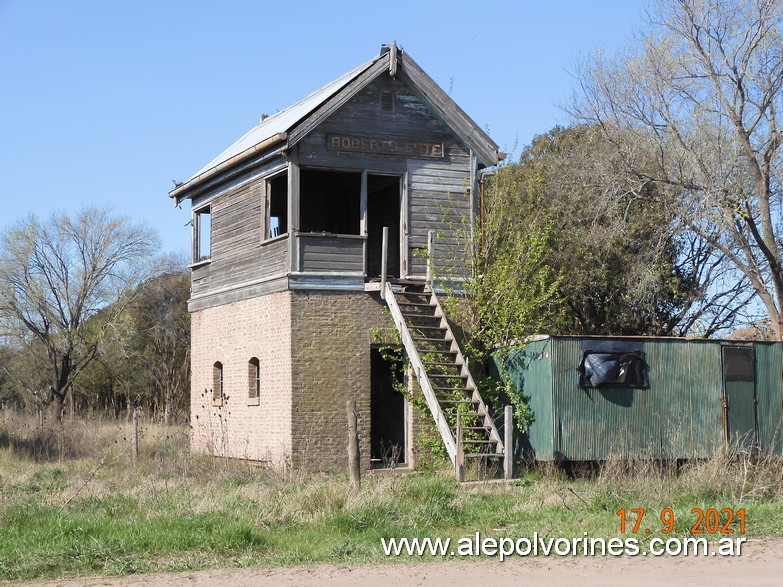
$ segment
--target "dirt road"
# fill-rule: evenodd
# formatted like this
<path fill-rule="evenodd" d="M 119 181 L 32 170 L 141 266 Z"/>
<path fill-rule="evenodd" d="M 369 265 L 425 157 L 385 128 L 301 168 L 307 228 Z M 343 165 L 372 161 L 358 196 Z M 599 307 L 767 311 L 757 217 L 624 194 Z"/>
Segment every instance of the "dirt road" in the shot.
<path fill-rule="evenodd" d="M 404 587 L 410 586 L 449 587 L 468 585 L 475 587 L 497 587 L 520 584 L 556 586 L 603 587 L 607 585 L 628 584 L 653 587 L 663 584 L 692 585 L 718 584 L 723 585 L 762 586 L 783 585 L 783 540 L 762 542 L 749 541 L 740 557 L 595 557 L 508 559 L 503 562 L 484 560 L 413 564 L 397 563 L 347 566 L 335 565 L 258 569 L 224 570 L 111 578 L 95 578 L 47 583 L 48 587 L 138 587 L 151 585 L 167 587 L 181 586 L 196 587 L 246 587 L 262 585 L 335 587 L 339 586 Z"/>

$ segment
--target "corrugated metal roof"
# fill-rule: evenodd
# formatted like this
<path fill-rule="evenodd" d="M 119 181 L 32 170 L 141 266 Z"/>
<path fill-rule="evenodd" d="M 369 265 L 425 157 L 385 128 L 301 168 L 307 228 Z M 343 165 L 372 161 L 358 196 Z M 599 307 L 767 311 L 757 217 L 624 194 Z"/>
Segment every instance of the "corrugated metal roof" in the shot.
<path fill-rule="evenodd" d="M 263 120 L 257 125 L 192 176 L 188 182 L 253 147 L 278 134 L 287 132 L 298 123 L 375 63 L 381 57 L 376 57 L 341 76 L 298 102 Z"/>

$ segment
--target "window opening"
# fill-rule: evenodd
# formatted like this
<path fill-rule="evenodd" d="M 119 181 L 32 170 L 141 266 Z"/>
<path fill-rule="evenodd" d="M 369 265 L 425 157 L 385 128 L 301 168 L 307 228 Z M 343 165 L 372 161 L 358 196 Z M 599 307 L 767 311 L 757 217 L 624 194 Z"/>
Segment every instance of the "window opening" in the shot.
<path fill-rule="evenodd" d="M 723 354 L 724 360 L 723 368 L 724 370 L 724 380 L 731 382 L 755 382 L 755 376 L 754 355 L 753 348 L 747 347 L 726 347 Z"/>
<path fill-rule="evenodd" d="M 360 234 L 360 213 L 361 173 L 353 172 L 329 171 L 302 169 L 300 173 L 300 224 L 302 232 L 321 232 L 354 235 Z"/>
<path fill-rule="evenodd" d="M 266 180 L 266 201 L 265 205 L 266 213 L 265 239 L 275 238 L 288 232 L 288 173 L 282 173 Z"/>
<path fill-rule="evenodd" d="M 248 396 L 250 400 L 258 400 L 260 397 L 260 363 L 258 358 L 254 357 L 250 359 L 248 366 L 248 380 L 249 394 Z"/>
<path fill-rule="evenodd" d="M 581 386 L 594 388 L 603 387 L 616 387 L 643 388 L 647 387 L 646 367 L 643 353 L 639 351 L 619 352 L 594 352 L 590 350 L 586 350 L 583 355 L 582 361 L 579 367 Z"/>
<path fill-rule="evenodd" d="M 380 103 L 381 111 L 388 112 L 394 112 L 394 93 L 390 91 L 380 91 Z"/>
<path fill-rule="evenodd" d="M 213 403 L 216 404 L 222 405 L 223 399 L 223 368 L 222 363 L 216 362 L 213 366 Z"/>
<path fill-rule="evenodd" d="M 210 259 L 211 255 L 211 206 L 208 205 L 195 211 L 193 221 L 193 262 L 195 263 Z"/>

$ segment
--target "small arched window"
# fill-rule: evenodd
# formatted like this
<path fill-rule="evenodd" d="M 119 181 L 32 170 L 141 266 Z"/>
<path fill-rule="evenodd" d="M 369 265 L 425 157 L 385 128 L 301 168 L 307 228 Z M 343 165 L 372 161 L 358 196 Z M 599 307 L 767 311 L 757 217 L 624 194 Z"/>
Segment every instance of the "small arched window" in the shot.
<path fill-rule="evenodd" d="M 248 363 L 248 400 L 250 405 L 258 405 L 260 401 L 260 363 L 258 358 L 252 357 Z"/>
<path fill-rule="evenodd" d="M 218 405 L 222 405 L 224 396 L 223 391 L 223 366 L 221 362 L 215 362 L 213 366 L 213 385 L 212 394 L 213 404 Z"/>

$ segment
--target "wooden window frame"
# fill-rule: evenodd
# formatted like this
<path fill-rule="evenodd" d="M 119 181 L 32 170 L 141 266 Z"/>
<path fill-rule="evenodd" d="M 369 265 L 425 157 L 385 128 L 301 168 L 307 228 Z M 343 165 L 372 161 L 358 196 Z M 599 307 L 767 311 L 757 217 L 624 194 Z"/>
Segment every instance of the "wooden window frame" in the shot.
<path fill-rule="evenodd" d="M 191 267 L 197 265 L 210 262 L 212 255 L 212 207 L 210 203 L 193 210 L 192 225 L 192 262 Z M 202 240 L 202 228 L 203 216 L 209 214 L 209 225 L 208 229 L 209 241 L 209 251 L 207 255 L 202 255 L 202 250 L 204 247 Z"/>
<path fill-rule="evenodd" d="M 261 238 L 263 243 L 264 242 L 288 236 L 288 225 L 290 221 L 288 217 L 288 210 L 286 210 L 285 221 L 285 226 L 280 226 L 278 235 L 271 236 L 271 220 L 272 216 L 271 212 L 272 182 L 283 177 L 288 178 L 288 169 L 283 169 L 268 176 L 263 179 L 263 207 L 262 230 Z M 286 190 L 286 205 L 287 207 L 290 196 Z"/>

